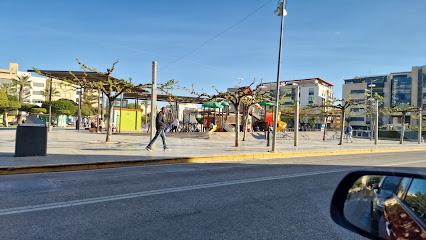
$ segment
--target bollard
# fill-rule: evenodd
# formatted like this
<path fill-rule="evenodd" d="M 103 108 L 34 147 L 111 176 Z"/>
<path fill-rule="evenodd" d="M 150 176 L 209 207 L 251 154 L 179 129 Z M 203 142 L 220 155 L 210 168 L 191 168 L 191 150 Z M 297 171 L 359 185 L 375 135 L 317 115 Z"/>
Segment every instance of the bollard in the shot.
<path fill-rule="evenodd" d="M 270 132 L 268 129 L 267 134 L 267 147 L 271 146 L 270 145 Z"/>

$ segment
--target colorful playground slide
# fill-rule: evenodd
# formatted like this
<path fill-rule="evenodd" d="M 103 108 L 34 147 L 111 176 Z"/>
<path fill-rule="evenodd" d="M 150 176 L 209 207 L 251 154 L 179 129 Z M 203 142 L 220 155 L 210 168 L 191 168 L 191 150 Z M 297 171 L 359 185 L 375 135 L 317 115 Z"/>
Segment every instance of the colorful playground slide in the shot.
<path fill-rule="evenodd" d="M 278 132 L 279 132 L 284 129 L 286 128 L 287 124 L 286 123 L 281 121 L 277 121 L 277 126 L 278 124 L 277 131 Z"/>
<path fill-rule="evenodd" d="M 212 129 L 207 132 L 214 132 L 220 127 L 218 125 L 214 125 L 213 129 Z"/>

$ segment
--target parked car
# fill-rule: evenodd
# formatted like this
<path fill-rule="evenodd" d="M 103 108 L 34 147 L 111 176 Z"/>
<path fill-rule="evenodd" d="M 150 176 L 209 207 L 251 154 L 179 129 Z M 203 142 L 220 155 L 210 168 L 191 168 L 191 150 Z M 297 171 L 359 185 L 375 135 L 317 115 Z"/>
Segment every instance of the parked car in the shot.
<path fill-rule="evenodd" d="M 421 170 L 417 173 L 377 171 L 357 171 L 348 174 L 341 182 L 334 193 L 330 209 L 330 213 L 334 222 L 351 231 L 371 239 L 386 239 L 395 240 L 416 239 L 414 240 L 426 239 L 426 175 Z M 357 188 L 360 182 L 364 184 L 373 176 L 381 176 L 383 180 L 372 188 L 378 191 L 377 196 L 366 194 L 350 197 L 348 200 L 348 195 L 352 195 L 353 190 Z M 374 228 L 372 213 L 371 204 L 365 204 L 368 201 L 377 203 L 377 211 L 384 210 L 379 220 L 378 227 Z M 382 202 L 382 197 L 389 194 L 388 190 L 394 188 L 394 189 L 386 199 Z"/>
<path fill-rule="evenodd" d="M 384 212 L 386 223 L 386 230 L 390 240 L 403 239 L 426 239 L 426 180 L 422 179 L 404 178 L 401 182 L 393 195 L 384 202 Z"/>
<path fill-rule="evenodd" d="M 383 216 L 383 212 L 384 212 L 383 208 L 385 200 L 391 196 L 401 180 L 401 177 L 389 176 L 385 176 L 377 185 L 377 183 L 373 185 L 373 188 L 374 196 L 372 200 L 372 211 L 371 215 L 372 221 L 372 226 L 373 230 L 379 231 L 379 224 L 380 220 Z"/>

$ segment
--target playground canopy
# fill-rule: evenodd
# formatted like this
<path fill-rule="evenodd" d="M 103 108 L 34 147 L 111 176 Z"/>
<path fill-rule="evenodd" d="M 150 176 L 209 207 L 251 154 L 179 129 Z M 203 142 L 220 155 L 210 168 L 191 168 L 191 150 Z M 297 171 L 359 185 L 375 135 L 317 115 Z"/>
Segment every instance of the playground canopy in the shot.
<path fill-rule="evenodd" d="M 219 103 L 215 102 L 204 102 L 202 106 L 206 108 L 223 108 L 224 106 Z"/>
<path fill-rule="evenodd" d="M 262 106 L 267 106 L 272 107 L 270 106 L 275 106 L 275 104 L 274 103 L 266 102 L 260 102 L 259 105 Z"/>

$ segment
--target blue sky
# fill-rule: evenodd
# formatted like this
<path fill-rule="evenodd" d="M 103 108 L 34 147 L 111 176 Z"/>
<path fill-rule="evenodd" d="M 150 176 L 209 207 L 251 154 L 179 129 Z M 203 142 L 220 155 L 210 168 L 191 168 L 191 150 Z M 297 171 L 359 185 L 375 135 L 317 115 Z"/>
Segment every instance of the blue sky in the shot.
<path fill-rule="evenodd" d="M 208 92 L 213 92 L 212 85 L 224 90 L 235 85 L 238 78 L 244 78 L 243 84 L 248 84 L 255 78 L 263 78 L 266 82 L 276 81 L 280 20 L 273 12 L 278 4 L 278 0 L 215 0 L 157 1 L 153 0 L 129 1 L 125 0 L 117 1 L 98 0 L 84 1 L 29 1 L 2 0 L 0 4 L 2 11 L 0 18 L 0 68 L 7 68 L 10 61 L 19 63 L 21 71 L 36 67 L 40 69 L 63 70 L 79 70 L 76 58 L 100 70 L 108 68 L 116 59 L 120 60 L 114 76 L 126 79 L 130 77 L 137 83 L 147 83 L 151 81 L 151 62 L 158 61 L 158 82 L 164 82 L 170 79 L 179 80 L 181 85 L 190 86 L 193 82 L 198 89 L 204 88 Z M 283 51 L 282 80 L 287 80 L 319 77 L 334 84 L 335 96 L 340 97 L 343 80 L 357 76 L 384 74 L 399 71 L 410 71 L 412 66 L 426 65 L 426 0 L 357 0 L 289 0 L 287 7 L 288 15 L 285 19 Z M 208 43 L 190 55 L 172 64 L 176 60 L 199 46 L 207 40 L 241 20 L 265 3 L 269 3 L 241 23 Z"/>

